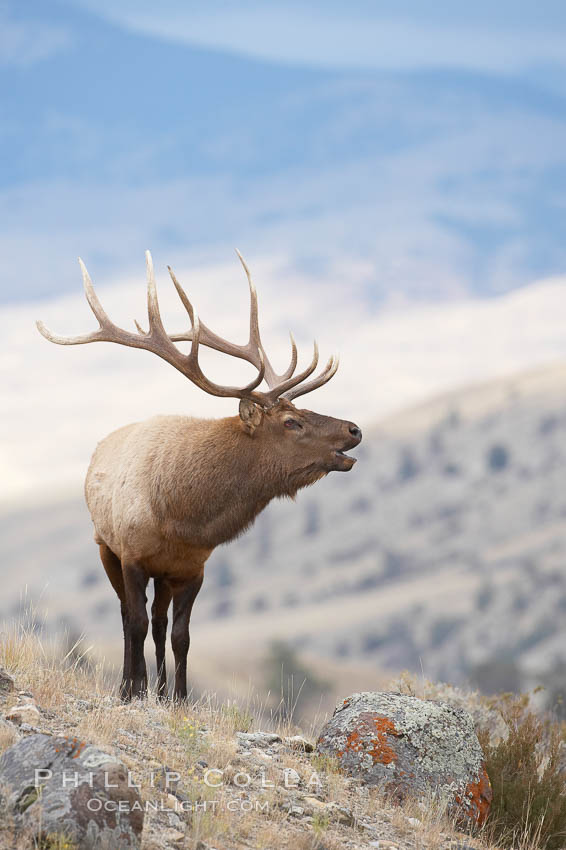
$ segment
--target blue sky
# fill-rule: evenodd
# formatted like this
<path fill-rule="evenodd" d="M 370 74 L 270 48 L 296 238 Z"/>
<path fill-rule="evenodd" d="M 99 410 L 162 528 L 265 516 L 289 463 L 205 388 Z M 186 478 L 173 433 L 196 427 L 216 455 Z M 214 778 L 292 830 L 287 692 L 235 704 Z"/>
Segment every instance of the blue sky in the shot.
<path fill-rule="evenodd" d="M 228 2 L 217 0 L 205 3 L 187 3 L 182 0 L 166 0 L 158 5 L 150 0 L 79 0 L 84 6 L 128 27 L 179 42 L 236 51 L 264 59 L 324 67 L 390 69 L 410 69 L 452 67 L 508 73 L 533 68 L 566 63 L 566 10 L 562 2 L 527 2 L 519 0 L 500 0 L 496 2 L 455 3 L 447 0 L 425 3 L 420 0 L 356 0 L 347 4 L 334 0 L 310 2 Z"/>
<path fill-rule="evenodd" d="M 473 3 L 361 2 L 261 3 L 201 3 L 89 0 L 0 2 L 0 80 L 3 108 L 0 138 L 0 245 L 4 260 L 0 300 L 45 296 L 76 287 L 76 255 L 82 254 L 104 278 L 136 269 L 147 246 L 164 262 L 223 261 L 237 244 L 249 256 L 287 255 L 290 266 L 323 283 L 328 264 L 360 260 L 370 269 L 363 290 L 372 309 L 395 295 L 421 300 L 500 292 L 566 269 L 566 68 L 566 9 L 561 3 Z M 21 278 L 22 256 L 29 272 Z"/>

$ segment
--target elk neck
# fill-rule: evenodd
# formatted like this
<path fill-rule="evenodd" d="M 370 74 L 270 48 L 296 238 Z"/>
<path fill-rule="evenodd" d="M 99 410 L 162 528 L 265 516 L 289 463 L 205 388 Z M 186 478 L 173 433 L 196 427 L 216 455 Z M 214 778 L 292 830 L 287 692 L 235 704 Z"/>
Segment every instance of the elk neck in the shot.
<path fill-rule="evenodd" d="M 179 534 L 200 545 L 214 547 L 235 537 L 247 528 L 272 499 L 284 496 L 294 496 L 298 489 L 322 476 L 309 470 L 305 471 L 307 480 L 299 480 L 296 473 L 286 467 L 283 453 L 259 429 L 251 436 L 243 430 L 240 419 L 236 416 L 217 420 L 188 420 L 183 449 L 169 454 L 169 488 L 162 487 L 158 513 L 172 521 Z"/>

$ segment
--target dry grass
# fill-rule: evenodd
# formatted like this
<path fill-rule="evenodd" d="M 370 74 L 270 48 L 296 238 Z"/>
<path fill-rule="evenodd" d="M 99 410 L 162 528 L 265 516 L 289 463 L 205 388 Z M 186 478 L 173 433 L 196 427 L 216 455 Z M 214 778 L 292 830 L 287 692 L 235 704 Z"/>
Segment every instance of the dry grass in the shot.
<path fill-rule="evenodd" d="M 17 734 L 16 729 L 8 726 L 4 727 L 3 724 L 0 728 L 0 753 L 4 752 L 4 751 L 10 747 L 16 742 L 17 738 Z"/>
<path fill-rule="evenodd" d="M 528 696 L 504 695 L 491 700 L 492 708 L 499 712 L 507 728 L 507 735 L 495 741 L 487 728 L 478 732 L 486 758 L 486 768 L 491 781 L 494 795 L 488 828 L 499 843 L 512 845 L 516 848 L 542 848 L 546 850 L 558 850 L 566 845 L 566 787 L 564 774 L 561 769 L 561 753 L 563 742 L 563 728 L 550 715 L 540 716 L 530 709 Z"/>

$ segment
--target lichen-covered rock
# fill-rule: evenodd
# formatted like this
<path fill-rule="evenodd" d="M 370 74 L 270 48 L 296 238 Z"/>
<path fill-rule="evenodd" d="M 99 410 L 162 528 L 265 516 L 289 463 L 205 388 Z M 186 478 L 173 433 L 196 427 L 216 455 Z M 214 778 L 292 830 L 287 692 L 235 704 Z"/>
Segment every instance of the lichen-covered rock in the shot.
<path fill-rule="evenodd" d="M 129 780 L 125 765 L 113 756 L 76 738 L 54 737 L 42 734 L 35 734 L 24 738 L 4 752 L 0 760 L 0 784 L 3 809 L 10 814 L 16 833 L 31 834 L 38 840 L 40 836 L 63 836 L 76 844 L 83 850 L 137 850 L 140 846 L 144 814 L 142 801 L 137 790 Z"/>
<path fill-rule="evenodd" d="M 472 819 L 480 825 L 484 823 L 489 811 L 492 795 L 490 783 L 485 768 L 482 751 L 470 717 L 464 710 L 439 702 L 393 693 L 368 692 L 354 694 L 336 707 L 333 717 L 322 730 L 317 745 L 318 752 L 338 757 L 343 770 L 371 785 L 379 785 L 401 800 L 409 796 L 420 797 L 434 793 L 446 799 L 450 807 L 456 814 Z"/>

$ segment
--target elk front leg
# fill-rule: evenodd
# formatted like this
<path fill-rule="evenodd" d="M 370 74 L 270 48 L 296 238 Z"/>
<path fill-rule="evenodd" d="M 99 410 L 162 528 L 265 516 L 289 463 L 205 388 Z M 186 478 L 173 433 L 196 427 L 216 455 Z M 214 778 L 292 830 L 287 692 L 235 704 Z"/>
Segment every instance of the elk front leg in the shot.
<path fill-rule="evenodd" d="M 129 690 L 130 674 L 130 656 L 131 656 L 129 639 L 128 618 L 125 589 L 120 559 L 114 554 L 106 544 L 99 544 L 100 557 L 107 575 L 120 601 L 124 643 L 124 650 L 122 680 L 120 687 L 120 695 L 122 699 L 126 699 Z"/>
<path fill-rule="evenodd" d="M 154 598 L 152 606 L 152 633 L 155 645 L 158 680 L 157 690 L 158 698 L 163 700 L 167 695 L 167 685 L 165 656 L 166 636 L 168 620 L 167 614 L 172 595 L 170 587 L 164 579 L 155 578 L 154 583 Z"/>
<path fill-rule="evenodd" d="M 189 624 L 194 601 L 201 587 L 203 579 L 203 571 L 198 576 L 185 583 L 174 586 L 173 591 L 173 621 L 171 639 L 175 662 L 175 679 L 174 696 L 175 700 L 182 700 L 187 698 L 187 657 L 190 644 Z"/>
<path fill-rule="evenodd" d="M 149 622 L 146 607 L 147 601 L 146 590 L 148 578 L 143 568 L 137 563 L 125 563 L 122 569 L 125 589 L 127 612 L 127 626 L 130 656 L 129 663 L 129 679 L 127 680 L 124 698 L 128 699 L 145 696 L 147 692 L 147 674 L 144 653 L 144 644 L 148 629 Z"/>

